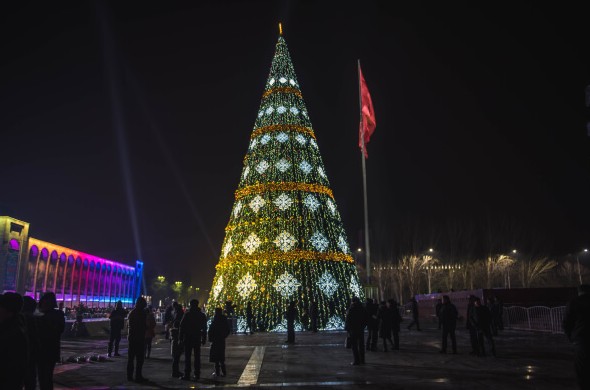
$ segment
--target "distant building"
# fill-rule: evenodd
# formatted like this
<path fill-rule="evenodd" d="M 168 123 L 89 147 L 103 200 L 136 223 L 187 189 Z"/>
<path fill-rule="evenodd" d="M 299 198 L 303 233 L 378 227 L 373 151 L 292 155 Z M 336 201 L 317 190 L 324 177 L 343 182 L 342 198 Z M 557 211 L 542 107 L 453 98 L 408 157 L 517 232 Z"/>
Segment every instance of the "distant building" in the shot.
<path fill-rule="evenodd" d="M 63 302 L 66 307 L 71 307 L 81 303 L 90 307 L 102 307 L 111 305 L 120 300 L 127 304 L 131 304 L 140 295 L 143 265 L 140 260 L 133 266 L 105 259 L 34 238 L 29 236 L 29 223 L 6 216 L 0 216 L 0 292 L 13 291 L 38 299 L 43 292 L 51 291 L 56 294 L 58 301 Z"/>

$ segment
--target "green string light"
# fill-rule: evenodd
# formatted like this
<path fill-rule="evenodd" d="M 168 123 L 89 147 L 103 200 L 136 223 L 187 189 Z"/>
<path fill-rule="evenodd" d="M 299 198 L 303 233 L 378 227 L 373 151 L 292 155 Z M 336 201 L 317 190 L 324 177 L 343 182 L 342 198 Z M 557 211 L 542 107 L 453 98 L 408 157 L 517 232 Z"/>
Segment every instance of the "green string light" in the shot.
<path fill-rule="evenodd" d="M 283 330 L 284 312 L 289 301 L 297 300 L 300 314 L 308 309 L 312 300 L 317 304 L 319 328 L 334 328 L 342 325 L 346 309 L 353 295 L 362 297 L 363 293 L 340 216 L 333 196 L 309 117 L 299 86 L 284 38 L 279 36 L 275 53 L 258 112 L 228 225 L 208 305 L 208 312 L 230 300 L 236 305 L 237 316 L 245 316 L 246 305 L 250 301 L 259 326 L 264 330 Z"/>

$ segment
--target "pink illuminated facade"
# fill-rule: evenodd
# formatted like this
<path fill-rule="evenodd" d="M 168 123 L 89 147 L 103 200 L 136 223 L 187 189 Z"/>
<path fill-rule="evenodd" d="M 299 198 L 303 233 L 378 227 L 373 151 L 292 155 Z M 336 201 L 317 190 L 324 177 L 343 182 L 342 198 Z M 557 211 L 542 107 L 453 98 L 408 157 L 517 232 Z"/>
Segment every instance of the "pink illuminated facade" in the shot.
<path fill-rule="evenodd" d="M 0 288 L 4 291 L 15 291 L 38 299 L 43 292 L 51 291 L 56 294 L 58 301 L 63 301 L 66 307 L 76 306 L 81 303 L 90 307 L 100 307 L 109 306 L 120 300 L 129 305 L 141 294 L 141 283 L 144 264 L 139 260 L 132 266 L 99 257 L 44 241 L 28 236 L 29 224 L 10 217 L 0 216 L 0 235 L 2 239 L 0 249 Z"/>

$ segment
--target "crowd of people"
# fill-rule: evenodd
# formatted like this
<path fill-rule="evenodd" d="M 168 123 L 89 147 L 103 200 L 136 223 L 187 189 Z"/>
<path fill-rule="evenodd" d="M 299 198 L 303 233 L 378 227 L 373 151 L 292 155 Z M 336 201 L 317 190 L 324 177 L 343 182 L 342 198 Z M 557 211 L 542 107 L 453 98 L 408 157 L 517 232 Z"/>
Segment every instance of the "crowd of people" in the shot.
<path fill-rule="evenodd" d="M 378 340 L 382 339 L 383 351 L 387 352 L 389 347 L 393 350 L 399 350 L 399 336 L 402 319 L 397 302 L 392 299 L 378 303 L 369 297 L 364 304 L 355 296 L 346 314 L 345 329 L 348 333 L 346 343 L 347 347 L 351 348 L 353 353 L 353 360 L 352 365 L 360 365 L 365 363 L 365 351 L 378 351 Z M 502 309 L 501 302 L 496 298 L 488 305 L 482 305 L 480 298 L 472 295 L 469 299 L 466 315 L 462 318 L 448 295 L 444 295 L 437 304 L 435 309 L 438 320 L 438 329 L 442 331 L 442 346 L 440 353 L 447 353 L 449 337 L 451 341 L 451 350 L 453 354 L 457 354 L 456 331 L 458 321 L 463 318 L 470 334 L 471 348 L 470 354 L 480 356 L 486 356 L 485 340 L 491 354 L 495 357 L 496 351 L 493 337 L 503 328 L 502 321 Z M 414 296 L 411 300 L 411 321 L 407 327 L 409 331 L 415 326 L 417 331 L 421 331 L 418 301 Z M 364 336 L 365 328 L 369 334 L 365 340 Z"/>
<path fill-rule="evenodd" d="M 0 388 L 5 389 L 22 389 L 31 390 L 35 389 L 38 382 L 40 390 L 53 389 L 53 374 L 56 363 L 60 360 L 60 339 L 65 327 L 65 319 L 64 312 L 58 309 L 55 293 L 51 292 L 45 293 L 38 302 L 28 296 L 22 296 L 18 293 L 8 292 L 0 295 L 0 341 L 3 351 L 0 355 Z"/>
<path fill-rule="evenodd" d="M 60 361 L 60 340 L 65 328 L 64 310 L 58 307 L 55 294 L 51 292 L 44 293 L 38 302 L 30 297 L 11 292 L 0 295 L 0 344 L 8 353 L 0 354 L 0 383 L 3 389 L 35 389 L 38 383 L 41 390 L 53 389 L 53 373 L 56 363 Z M 197 300 L 192 299 L 186 309 L 175 301 L 164 313 L 165 336 L 170 342 L 172 361 L 172 376 L 187 381 L 199 381 L 201 372 L 200 347 L 210 341 L 209 361 L 214 364 L 213 376 L 226 376 L 225 353 L 225 340 L 232 332 L 233 305 L 229 301 L 224 309 L 216 308 L 210 326 Z M 364 303 L 354 296 L 345 317 L 346 347 L 352 349 L 354 366 L 365 364 L 365 351 L 379 351 L 379 338 L 384 351 L 399 350 L 400 342 L 399 336 L 402 319 L 398 303 L 392 299 L 378 303 L 368 297 Z M 494 338 L 502 328 L 502 302 L 496 298 L 484 305 L 479 297 L 470 296 L 464 318 L 447 295 L 443 295 L 436 305 L 435 310 L 442 341 L 441 353 L 447 353 L 449 337 L 453 354 L 457 353 L 456 331 L 459 321 L 463 320 L 469 333 L 472 355 L 486 356 L 486 348 L 495 357 L 496 351 Z M 128 329 L 127 380 L 140 383 L 147 381 L 142 372 L 144 360 L 150 358 L 152 341 L 155 336 L 156 320 L 153 308 L 140 296 L 129 313 L 119 300 L 108 316 L 110 323 L 110 336 L 108 344 L 108 356 L 120 356 L 119 347 L 126 320 Z M 575 346 L 575 366 L 581 388 L 588 388 L 589 356 L 590 286 L 580 286 L 580 296 L 568 304 L 564 322 L 564 331 Z M 284 314 L 287 324 L 287 343 L 295 343 L 295 322 L 299 318 L 296 301 L 290 301 Z M 414 297 L 411 301 L 412 319 L 407 328 L 421 330 L 418 301 Z M 252 334 L 256 328 L 251 302 L 246 305 L 246 333 Z M 309 309 L 311 326 L 307 330 L 317 331 L 317 317 L 313 301 Z M 184 372 L 180 371 L 180 357 L 184 354 Z M 365 329 L 369 332 L 365 340 Z"/>
<path fill-rule="evenodd" d="M 198 300 L 192 299 L 186 311 L 179 302 L 173 302 L 171 306 L 166 309 L 163 316 L 163 322 L 165 326 L 165 338 L 170 341 L 170 350 L 172 358 L 172 377 L 187 381 L 196 381 L 200 379 L 201 371 L 201 346 L 206 344 L 207 340 L 211 343 L 209 361 L 214 364 L 214 376 L 225 376 L 227 372 L 225 364 L 225 340 L 231 332 L 230 322 L 221 308 L 216 308 L 210 326 L 207 325 L 207 317 L 200 307 Z M 141 383 L 147 381 L 142 372 L 144 358 L 150 358 L 151 341 L 154 336 L 155 321 L 151 307 L 146 310 L 146 300 L 140 297 L 137 301 L 135 307 L 128 315 L 128 336 L 129 344 L 127 370 L 127 380 Z M 111 336 L 109 344 L 109 355 L 112 350 L 113 340 L 115 345 L 115 356 L 118 356 L 118 340 L 120 340 L 120 315 L 114 309 L 110 316 L 111 324 Z M 180 358 L 184 353 L 184 371 L 180 371 Z"/>

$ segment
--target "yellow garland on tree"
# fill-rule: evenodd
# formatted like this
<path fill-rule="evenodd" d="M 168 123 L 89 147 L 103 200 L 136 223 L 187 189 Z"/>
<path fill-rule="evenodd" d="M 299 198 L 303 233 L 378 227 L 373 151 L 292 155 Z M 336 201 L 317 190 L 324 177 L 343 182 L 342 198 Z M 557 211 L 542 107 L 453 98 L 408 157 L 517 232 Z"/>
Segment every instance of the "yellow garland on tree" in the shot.
<path fill-rule="evenodd" d="M 277 131 L 294 131 L 308 135 L 315 139 L 315 135 L 312 129 L 308 127 L 297 125 L 293 125 L 289 124 L 289 125 L 276 124 L 274 125 L 266 126 L 254 129 L 250 138 L 252 139 L 264 133 L 272 132 Z"/>
<path fill-rule="evenodd" d="M 265 98 L 271 94 L 274 93 L 291 93 L 297 95 L 298 97 L 302 97 L 301 93 L 298 89 L 290 87 L 277 87 L 271 89 L 264 92 L 262 97 Z"/>
<path fill-rule="evenodd" d="M 304 191 L 325 194 L 334 199 L 333 194 L 331 189 L 323 185 L 295 182 L 271 182 L 259 184 L 249 186 L 236 190 L 234 199 L 239 200 L 249 195 L 264 193 L 270 191 Z"/>
<path fill-rule="evenodd" d="M 313 251 L 299 250 L 294 250 L 289 252 L 275 251 L 271 251 L 253 254 L 252 255 L 242 254 L 226 257 L 219 262 L 216 267 L 219 270 L 234 266 L 237 264 L 254 265 L 261 262 L 261 263 L 265 264 L 270 261 L 272 262 L 281 261 L 289 262 L 321 260 L 326 261 L 343 262 L 354 263 L 352 256 L 347 254 L 336 252 L 329 252 L 321 253 Z"/>

